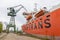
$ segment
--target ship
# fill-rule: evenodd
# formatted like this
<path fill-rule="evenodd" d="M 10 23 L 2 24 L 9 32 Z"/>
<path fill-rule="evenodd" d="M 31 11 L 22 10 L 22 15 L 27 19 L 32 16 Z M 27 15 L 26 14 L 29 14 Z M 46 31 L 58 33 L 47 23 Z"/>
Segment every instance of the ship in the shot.
<path fill-rule="evenodd" d="M 32 16 L 33 18 L 32 13 L 28 13 L 24 12 L 23 15 L 28 15 L 25 17 L 27 21 L 27 23 L 22 25 L 22 28 L 23 32 L 28 33 L 26 34 L 30 34 L 40 37 L 45 38 L 46 37 L 53 40 L 52 38 L 55 38 L 55 40 L 60 40 L 60 4 L 55 6 L 48 12 L 47 10 L 46 14 L 44 10 L 41 10 L 37 12 L 33 12 L 34 17 L 35 17 L 33 20 Z M 36 15 L 34 15 L 34 14 L 35 14 Z"/>

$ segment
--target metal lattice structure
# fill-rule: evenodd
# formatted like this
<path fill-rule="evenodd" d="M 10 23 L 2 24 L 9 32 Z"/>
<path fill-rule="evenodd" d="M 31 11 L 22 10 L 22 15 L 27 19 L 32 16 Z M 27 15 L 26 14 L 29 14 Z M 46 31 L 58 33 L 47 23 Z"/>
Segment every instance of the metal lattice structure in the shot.
<path fill-rule="evenodd" d="M 24 8 L 24 7 L 24 6 L 20 4 L 20 5 L 12 7 L 6 8 L 10 10 L 10 13 L 9 11 L 8 16 L 12 17 L 10 19 L 10 21 L 6 28 L 7 30 L 7 32 L 9 32 L 9 28 L 12 27 L 14 28 L 14 33 L 16 30 L 15 18 L 18 11 L 19 12 L 21 8 L 23 8 L 25 9 L 27 12 L 26 8 Z M 14 11 L 16 10 L 14 8 L 18 7 L 21 6 L 18 10 Z"/>

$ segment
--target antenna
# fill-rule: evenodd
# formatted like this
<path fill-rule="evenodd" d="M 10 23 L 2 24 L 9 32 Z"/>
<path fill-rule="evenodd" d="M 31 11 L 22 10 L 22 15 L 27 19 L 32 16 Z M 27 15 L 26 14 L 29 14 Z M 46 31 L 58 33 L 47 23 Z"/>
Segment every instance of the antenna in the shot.
<path fill-rule="evenodd" d="M 34 11 L 37 12 L 37 3 L 35 3 L 35 6 Z"/>

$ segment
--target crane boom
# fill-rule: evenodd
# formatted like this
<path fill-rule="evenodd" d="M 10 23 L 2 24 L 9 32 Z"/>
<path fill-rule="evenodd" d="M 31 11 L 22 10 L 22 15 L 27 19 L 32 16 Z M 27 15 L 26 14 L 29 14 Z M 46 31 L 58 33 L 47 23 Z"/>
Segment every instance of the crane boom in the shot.
<path fill-rule="evenodd" d="M 25 9 L 26 13 L 27 11 L 27 9 L 23 6 L 21 6 L 17 11 L 16 9 L 16 13 L 19 12 L 22 8 Z"/>
<path fill-rule="evenodd" d="M 8 15 L 10 16 L 13 15 L 15 16 L 17 13 L 18 12 L 23 8 L 27 13 L 27 10 L 24 6 L 20 4 L 20 5 L 12 7 L 6 8 L 11 11 L 9 13 Z M 21 6 L 19 9 L 15 11 L 14 7 L 15 8 L 18 7 Z M 13 14 L 10 14 L 11 13 Z"/>
<path fill-rule="evenodd" d="M 15 7 L 23 6 L 21 4 L 16 6 L 10 7 L 7 9 L 13 8 L 17 8 Z"/>

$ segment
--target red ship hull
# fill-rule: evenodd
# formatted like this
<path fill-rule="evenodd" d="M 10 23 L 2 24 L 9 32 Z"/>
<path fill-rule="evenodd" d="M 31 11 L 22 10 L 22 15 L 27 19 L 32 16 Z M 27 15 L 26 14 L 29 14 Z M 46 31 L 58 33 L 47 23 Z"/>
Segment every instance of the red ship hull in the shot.
<path fill-rule="evenodd" d="M 60 40 L 60 8 L 57 9 L 51 12 L 37 18 L 35 19 L 37 20 L 34 20 L 28 23 L 23 25 L 22 28 L 22 29 L 25 33 L 32 34 L 38 36 L 42 36 L 43 37 L 47 36 L 50 37 L 54 36 L 58 39 L 57 40 L 59 39 Z"/>

